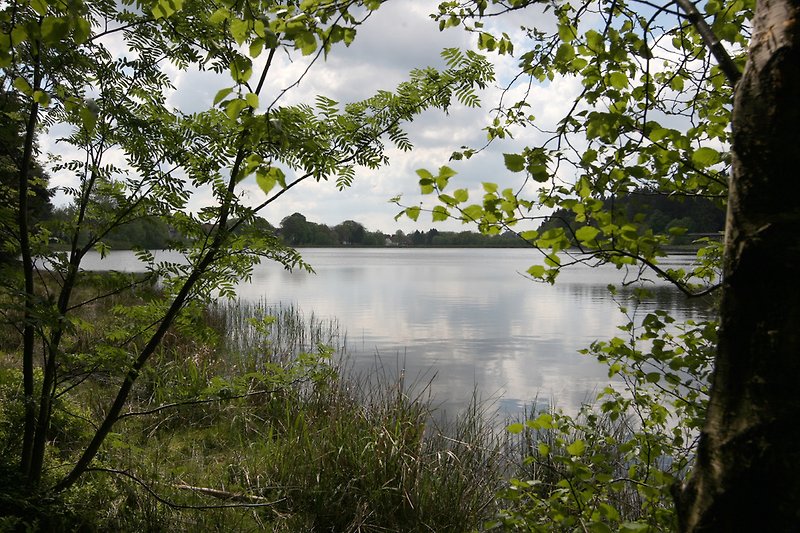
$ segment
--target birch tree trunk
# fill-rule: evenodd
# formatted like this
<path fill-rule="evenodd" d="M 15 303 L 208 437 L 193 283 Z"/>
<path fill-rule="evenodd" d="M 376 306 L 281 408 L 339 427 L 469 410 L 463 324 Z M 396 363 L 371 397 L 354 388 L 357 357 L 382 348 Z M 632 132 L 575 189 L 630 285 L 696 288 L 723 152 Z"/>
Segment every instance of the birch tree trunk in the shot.
<path fill-rule="evenodd" d="M 699 447 L 696 468 L 679 501 L 681 531 L 800 531 L 800 308 L 800 33 L 798 0 L 758 0 L 748 62 L 736 92 L 733 111 L 734 153 L 727 221 L 725 271 L 719 344 L 707 418 Z"/>

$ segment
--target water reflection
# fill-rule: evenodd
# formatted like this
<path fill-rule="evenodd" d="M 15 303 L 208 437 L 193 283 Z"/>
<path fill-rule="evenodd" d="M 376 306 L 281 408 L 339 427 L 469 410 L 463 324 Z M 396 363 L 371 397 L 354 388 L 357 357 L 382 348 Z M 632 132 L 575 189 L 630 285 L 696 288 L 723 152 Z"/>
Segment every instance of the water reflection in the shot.
<path fill-rule="evenodd" d="M 515 410 L 534 399 L 549 400 L 568 410 L 573 410 L 608 382 L 605 366 L 576 352 L 596 340 L 618 335 L 618 326 L 628 321 L 608 292 L 607 284 L 621 282 L 625 274 L 613 268 L 576 267 L 565 272 L 555 286 L 534 283 L 520 275 L 536 258 L 527 250 L 419 249 L 307 249 L 302 252 L 318 274 L 289 273 L 277 267 L 265 265 L 254 274 L 252 284 L 242 294 L 249 298 L 263 298 L 272 303 L 293 303 L 305 310 L 337 318 L 348 329 L 350 354 L 360 366 L 371 364 L 376 352 L 389 359 L 401 357 L 407 374 L 437 372 L 434 388 L 438 399 L 447 407 L 458 408 L 470 400 L 476 383 L 484 396 L 500 396 L 500 408 Z M 659 307 L 681 318 L 703 319 L 709 312 L 708 302 L 688 299 L 670 286 L 662 283 L 650 283 L 654 296 L 638 307 L 629 306 L 629 312 L 641 315 Z M 625 286 L 616 295 L 620 302 L 629 300 L 633 289 Z"/>
<path fill-rule="evenodd" d="M 537 399 L 571 411 L 608 383 L 606 367 L 576 352 L 596 340 L 618 335 L 618 326 L 628 321 L 608 292 L 608 283 L 621 284 L 626 274 L 611 267 L 594 269 L 578 265 L 565 271 L 554 286 L 532 282 L 519 274 L 539 259 L 525 249 L 334 249 L 301 249 L 305 259 L 314 267 L 316 274 L 297 271 L 290 273 L 275 263 L 257 266 L 250 284 L 238 287 L 241 298 L 295 306 L 307 313 L 338 319 L 348 333 L 348 350 L 356 368 L 371 368 L 377 355 L 391 367 L 403 367 L 408 376 L 437 374 L 433 386 L 437 401 L 450 411 L 468 404 L 476 384 L 483 397 L 496 397 L 500 409 L 514 412 Z M 616 299 L 629 305 L 629 312 L 640 316 L 656 308 L 665 309 L 678 318 L 704 319 L 710 312 L 709 300 L 689 299 L 664 282 L 649 283 L 653 296 L 637 307 L 629 303 L 633 287 L 620 287 Z M 133 270 L 134 257 L 118 251 L 102 262 L 102 268 Z M 672 262 L 688 261 L 679 257 Z"/>

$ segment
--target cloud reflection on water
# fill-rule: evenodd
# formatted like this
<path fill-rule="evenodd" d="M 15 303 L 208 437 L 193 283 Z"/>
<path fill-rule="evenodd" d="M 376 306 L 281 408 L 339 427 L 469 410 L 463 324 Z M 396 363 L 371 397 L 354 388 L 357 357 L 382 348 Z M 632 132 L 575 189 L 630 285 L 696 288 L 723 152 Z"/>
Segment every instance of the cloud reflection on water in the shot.
<path fill-rule="evenodd" d="M 437 402 L 450 412 L 464 407 L 470 400 L 476 385 L 483 398 L 495 398 L 502 412 L 513 413 L 537 399 L 572 412 L 608 383 L 607 369 L 592 358 L 576 353 L 596 339 L 607 339 L 619 334 L 617 327 L 626 321 L 608 292 L 607 284 L 620 282 L 625 274 L 611 267 L 596 269 L 578 266 L 566 270 L 554 286 L 533 282 L 519 275 L 539 259 L 528 249 L 413 249 L 330 248 L 300 250 L 317 274 L 296 271 L 291 273 L 274 263 L 257 266 L 250 284 L 241 284 L 238 292 L 243 299 L 299 307 L 304 313 L 337 319 L 348 334 L 348 352 L 356 369 L 369 370 L 378 356 L 391 369 L 404 368 L 406 376 L 427 381 L 434 374 L 433 390 Z M 678 318 L 705 318 L 709 309 L 705 301 L 689 300 L 668 284 L 650 284 L 654 297 L 637 310 L 638 317 L 655 308 L 665 309 Z M 117 251 L 93 268 L 135 270 L 133 255 Z M 622 299 L 631 294 L 631 288 L 622 288 L 617 296 Z M 690 258 L 673 258 L 679 262 Z"/>

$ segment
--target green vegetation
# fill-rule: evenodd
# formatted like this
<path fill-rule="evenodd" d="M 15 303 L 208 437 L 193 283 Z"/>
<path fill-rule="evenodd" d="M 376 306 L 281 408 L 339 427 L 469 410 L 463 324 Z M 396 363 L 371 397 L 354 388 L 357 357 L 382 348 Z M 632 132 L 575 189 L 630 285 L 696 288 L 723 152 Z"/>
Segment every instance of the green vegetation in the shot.
<path fill-rule="evenodd" d="M 407 385 L 400 376 L 395 381 L 382 374 L 359 376 L 344 374 L 339 356 L 344 337 L 336 323 L 303 316 L 297 309 L 221 301 L 202 312 L 198 322 L 171 330 L 156 356 L 159 370 L 146 371 L 137 382 L 128 406 L 104 449 L 77 490 L 55 498 L 31 501 L 14 481 L 13 458 L 19 449 L 24 412 L 20 374 L 12 354 L 5 354 L 0 371 L 0 448 L 4 461 L 0 507 L 4 529 L 73 530 L 83 527 L 93 530 L 150 531 L 166 528 L 194 531 L 268 530 L 273 531 L 467 531 L 478 526 L 490 511 L 503 474 L 503 439 L 476 410 L 446 427 L 436 427 L 424 383 Z M 49 436 L 53 443 L 46 461 L 46 480 L 57 479 L 64 466 L 74 462 L 85 438 L 99 421 L 119 370 L 112 367 L 91 374 L 88 386 L 58 395 Z M 148 284 L 135 298 L 130 292 L 85 308 L 81 318 L 95 322 L 95 330 L 69 340 L 89 348 L 102 340 L 103 330 L 114 327 L 121 306 L 132 306 L 158 295 Z M 109 281 L 100 276 L 93 285 L 80 288 L 87 296 L 101 292 Z M 13 334 L 1 338 L 7 349 L 14 341 Z"/>
<path fill-rule="evenodd" d="M 25 114 L 21 100 L 13 91 L 7 90 L 4 83 L 0 88 L 0 262 L 7 262 L 16 257 L 19 250 L 15 245 L 19 240 L 19 211 L 15 198 L 18 194 L 21 168 L 20 164 L 24 149 L 23 142 L 24 120 Z M 52 191 L 48 190 L 49 176 L 35 159 L 26 173 L 31 193 L 27 203 L 27 210 L 32 221 L 39 221 L 49 218 L 52 208 L 50 201 Z M 32 138 L 31 151 L 36 150 L 36 141 Z"/>
<path fill-rule="evenodd" d="M 0 7 L 0 62 L 5 90 L 14 92 L 21 108 L 12 118 L 21 142 L 16 157 L 17 185 L 9 195 L 17 221 L 3 246 L 21 259 L 0 265 L 0 312 L 19 342 L 12 358 L 22 376 L 13 375 L 22 397 L 21 441 L 9 458 L 20 507 L 70 495 L 112 450 L 131 404 L 136 404 L 140 378 L 169 375 L 170 362 L 162 357 L 174 333 L 195 326 L 211 301 L 234 294 L 234 286 L 251 275 L 253 264 L 271 259 L 289 268 L 309 268 L 297 252 L 267 230 L 257 216 L 287 191 L 307 181 L 332 179 L 340 190 L 351 185 L 357 168 L 376 169 L 388 163 L 387 142 L 403 151 L 413 148 L 401 126 L 426 110 L 446 110 L 453 104 L 478 106 L 476 91 L 494 78 L 488 62 L 477 53 L 449 60 L 446 70 L 416 69 L 396 88 L 345 105 L 320 95 L 313 104 L 282 105 L 281 97 L 268 104 L 259 100 L 275 87 L 275 54 L 306 55 L 312 64 L 354 40 L 358 28 L 381 3 L 373 1 L 240 2 L 233 4 L 161 1 L 131 7 L 128 3 L 21 1 Z M 109 275 L 101 292 L 85 295 L 93 275 L 82 270 L 82 261 L 91 250 L 106 254 L 113 240 L 144 226 L 161 232 L 166 222 L 175 233 L 174 250 L 184 255 L 181 263 L 158 262 L 148 250 L 138 254 L 149 270 L 145 280 Z M 58 131 L 60 145 L 67 154 L 51 167 L 73 181 L 63 189 L 72 205 L 47 223 L 33 217 L 35 138 L 42 130 Z M 189 114 L 168 104 L 168 95 L 177 84 L 162 69 L 169 64 L 172 77 L 189 70 L 223 73 L 229 84 L 196 113 Z M 61 444 L 51 438 L 55 415 L 67 393 L 96 408 L 94 419 L 71 447 L 68 461 L 54 469 L 51 461 Z M 113 307 L 103 321 L 88 316 L 99 300 L 110 300 L 158 278 L 161 290 L 133 305 Z M 200 188 L 208 194 L 210 204 L 190 214 L 188 200 Z M 252 208 L 243 181 L 253 179 L 265 196 Z M 109 389 L 101 396 L 92 395 L 97 380 L 104 376 Z"/>
<path fill-rule="evenodd" d="M 426 382 L 406 384 L 402 376 L 391 379 L 383 369 L 364 375 L 349 374 L 342 350 L 346 338 L 337 323 L 303 315 L 295 308 L 273 308 L 236 301 L 219 301 L 171 329 L 156 355 L 157 364 L 141 376 L 107 444 L 76 489 L 46 498 L 30 500 L 11 463 L 20 448 L 24 409 L 15 333 L 8 329 L 0 339 L 5 354 L 0 365 L 0 448 L 5 466 L 0 493 L 0 514 L 6 529 L 151 531 L 163 529 L 223 531 L 466 531 L 527 526 L 571 528 L 577 523 L 606 524 L 614 530 L 645 523 L 656 530 L 673 529 L 675 520 L 667 487 L 684 473 L 691 451 L 692 425 L 699 424 L 702 401 L 673 400 L 678 420 L 668 410 L 669 387 L 661 398 L 624 398 L 609 394 L 597 415 L 589 405 L 574 419 L 551 411 L 532 413 L 530 420 L 510 425 L 510 435 L 475 402 L 455 419 L 441 423 L 428 398 Z M 84 387 L 65 390 L 54 403 L 44 481 L 57 480 L 62 469 L 73 462 L 102 415 L 121 370 L 112 364 L 89 375 Z M 95 326 L 73 333 L 67 341 L 86 359 L 93 347 L 102 346 L 120 316 L 160 293 L 146 278 L 135 277 L 139 288 L 83 307 L 80 319 Z M 667 333 L 669 318 L 661 314 L 648 318 L 646 331 L 631 334 L 629 346 L 640 345 L 656 333 L 670 340 L 671 349 L 659 351 L 665 377 L 674 359 L 703 352 L 707 363 L 696 374 L 709 371 L 707 324 L 677 333 Z M 80 287 L 80 296 L 89 299 L 106 291 L 118 274 L 102 274 Z M 631 367 L 617 369 L 625 375 L 652 371 L 647 353 L 639 350 Z M 591 350 L 622 365 L 633 358 L 615 353 L 610 344 L 596 343 Z M 633 420 L 627 407 L 634 407 L 640 418 Z"/>
<path fill-rule="evenodd" d="M 399 230 L 390 235 L 379 231 L 369 231 L 360 223 L 349 219 L 332 227 L 311 221 L 298 212 L 283 219 L 277 228 L 259 216 L 244 225 L 258 227 L 259 231 L 273 233 L 289 246 L 379 246 L 450 247 L 525 247 L 529 245 L 511 230 L 496 235 L 467 230 L 461 231 L 443 231 L 433 228 L 425 232 L 417 230 L 407 235 Z M 724 225 L 724 213 L 719 206 L 704 198 L 672 198 L 656 193 L 637 191 L 616 200 L 614 208 L 623 212 L 631 219 L 638 213 L 643 213 L 639 224 L 657 233 L 668 233 L 674 228 L 683 228 L 672 236 L 672 244 L 687 244 L 690 238 L 683 235 L 684 231 L 693 234 L 717 234 L 722 232 Z M 153 250 L 169 248 L 176 243 L 176 230 L 160 218 L 149 217 L 133 220 L 114 228 L 104 239 L 104 244 L 111 249 L 140 249 Z M 558 209 L 541 223 L 537 231 L 541 233 L 559 228 L 566 232 L 577 223 L 574 210 Z M 57 208 L 45 219 L 62 223 L 69 219 L 71 209 Z M 67 235 L 54 235 L 54 242 L 67 242 Z M 82 235 L 82 241 L 88 240 L 88 236 Z"/>
<path fill-rule="evenodd" d="M 719 204 L 701 196 L 673 197 L 662 194 L 657 191 L 636 190 L 611 200 L 604 200 L 602 208 L 619 213 L 620 219 L 635 221 L 640 231 L 669 236 L 668 244 L 689 244 L 694 239 L 711 236 L 721 236 L 724 230 L 725 220 L 725 213 Z M 579 239 L 572 232 L 581 226 L 576 211 L 562 207 L 558 209 L 536 229 L 538 233 L 552 235 L 561 232 L 569 236 L 573 246 L 580 244 Z"/>
<path fill-rule="evenodd" d="M 408 235 L 399 230 L 389 236 L 379 231 L 370 232 L 361 224 L 351 220 L 345 221 L 331 228 L 325 225 L 308 221 L 301 213 L 295 213 L 283 219 L 276 233 L 286 243 L 293 246 L 380 246 L 473 247 L 515 247 L 526 246 L 525 242 L 520 242 L 513 232 L 505 235 L 491 236 L 472 231 L 452 232 L 433 229 L 423 234 L 418 230 Z"/>
<path fill-rule="evenodd" d="M 434 200 L 432 207 L 404 206 L 401 214 L 417 221 L 424 208 L 435 221 L 457 218 L 490 237 L 543 221 L 554 209 L 568 224 L 518 233 L 545 258 L 527 271 L 532 278 L 553 283 L 562 269 L 576 262 L 650 268 L 690 296 L 720 292 L 720 324 L 675 324 L 666 313 L 633 314 L 619 337 L 593 344 L 589 351 L 624 381 L 625 390 L 604 389 L 595 408 L 576 418 L 540 412 L 509 429 L 530 440 L 523 467 L 492 502 L 494 447 L 428 448 L 426 411 L 403 394 L 353 394 L 317 349 L 284 362 L 241 357 L 236 372 L 203 353 L 215 345 L 201 319 L 218 292 L 227 297 L 260 259 L 278 260 L 288 268 L 306 267 L 299 255 L 255 220 L 260 212 L 305 180 L 334 180 L 340 189 L 352 184 L 357 167 L 377 168 L 387 163 L 385 139 L 404 152 L 412 147 L 401 125 L 428 109 L 480 105 L 477 91 L 495 82 L 492 64 L 481 53 L 444 50 L 445 69 L 415 69 L 399 87 L 344 105 L 320 95 L 313 104 L 261 106 L 278 52 L 322 58 L 352 40 L 380 1 L 198 2 L 163 0 L 145 3 L 23 0 L 4 3 L 0 10 L 2 90 L 13 94 L 2 121 L 19 141 L 2 146 L 2 231 L 4 260 L 0 296 L 8 349 L 3 379 L 3 484 L 4 526 L 47 529 L 95 525 L 133 529 L 266 527 L 293 529 L 466 529 L 503 501 L 490 526 L 512 530 L 647 531 L 785 531 L 797 528 L 800 505 L 796 379 L 799 373 L 799 184 L 790 170 L 800 168 L 800 27 L 797 1 L 706 3 L 624 0 L 545 4 L 534 0 L 441 2 L 435 17 L 442 29 L 464 27 L 485 54 L 514 55 L 516 68 L 485 129 L 490 143 L 525 132 L 541 132 L 502 158 L 515 183 L 484 182 L 480 191 L 449 188 L 456 172 L 448 166 L 418 172 L 420 189 Z M 144 220 L 170 222 L 186 264 L 164 264 L 142 251 L 151 275 L 142 280 L 113 275 L 100 282 L 81 270 L 81 260 L 93 248 L 105 253 L 119 228 Z M 660 263 L 673 237 L 689 230 L 690 219 L 615 207 L 642 191 L 705 201 L 727 210 L 727 241 L 702 240 L 693 269 L 671 270 Z M 53 168 L 74 176 L 73 208 L 60 220 L 44 224 L 34 208 L 45 185 L 36 169 L 36 135 L 59 126 L 71 157 Z M 231 81 L 204 110 L 189 115 L 168 106 L 166 95 L 174 84 L 160 67 L 168 63 L 177 71 L 193 69 L 228 73 Z M 548 125 L 530 113 L 536 86 L 573 78 L 581 88 L 573 103 Z M 339 233 L 292 215 L 299 228 L 287 242 L 368 239 L 349 224 Z M 173 510 L 198 493 L 250 508 L 231 521 L 218 504 L 206 514 Z M 510 36 L 483 22 L 524 10 L 535 24 Z M 193 215 L 185 207 L 196 187 L 208 189 L 215 202 Z M 241 182 L 252 176 L 265 195 L 255 208 L 243 202 Z M 465 162 L 485 147 L 460 148 L 450 159 Z M 138 287 L 137 305 L 113 305 L 114 300 Z M 223 487 L 204 486 L 197 470 L 209 472 Z M 63 238 L 67 251 L 52 252 L 51 235 Z M 141 287 L 158 277 L 162 289 L 148 292 Z M 247 450 L 249 430 L 263 439 Z M 228 461 L 230 448 L 241 450 L 241 461 Z"/>

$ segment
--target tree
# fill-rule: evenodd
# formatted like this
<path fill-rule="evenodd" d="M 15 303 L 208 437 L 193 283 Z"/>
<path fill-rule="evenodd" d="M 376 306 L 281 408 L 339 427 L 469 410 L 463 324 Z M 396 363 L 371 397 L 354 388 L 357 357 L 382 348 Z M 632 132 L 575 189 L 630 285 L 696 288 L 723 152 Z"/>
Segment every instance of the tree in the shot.
<path fill-rule="evenodd" d="M 3 261 L 15 258 L 19 250 L 19 238 L 17 224 L 18 215 L 15 209 L 14 198 L 17 194 L 18 178 L 23 155 L 22 132 L 27 122 L 24 111 L 17 95 L 11 91 L 3 91 L 0 95 L 0 233 L 3 245 L 0 249 L 0 257 Z M 28 201 L 31 220 L 42 220 L 48 217 L 52 209 L 50 201 L 51 193 L 48 188 L 49 177 L 35 157 L 28 174 L 31 187 L 31 196 Z M 34 152 L 38 152 L 34 138 Z"/>
<path fill-rule="evenodd" d="M 363 244 L 366 234 L 366 230 L 363 225 L 352 220 L 346 220 L 339 224 L 333 228 L 338 237 L 338 242 L 341 244 Z"/>
<path fill-rule="evenodd" d="M 592 350 L 632 381 L 633 400 L 604 396 L 611 414 L 621 405 L 648 410 L 641 427 L 656 427 L 660 402 L 668 402 L 686 428 L 700 433 L 699 445 L 683 455 L 693 469 L 677 500 L 678 516 L 650 514 L 645 527 L 680 527 L 682 531 L 789 530 L 798 527 L 800 503 L 797 415 L 800 409 L 792 377 L 797 375 L 798 263 L 798 186 L 791 170 L 799 167 L 800 31 L 796 23 L 800 6 L 797 1 L 676 2 L 612 1 L 548 4 L 526 1 L 441 2 L 437 16 L 441 28 L 460 25 L 476 35 L 479 48 L 506 55 L 518 50 L 519 71 L 509 81 L 486 129 L 489 143 L 512 136 L 526 126 L 532 141 L 524 150 L 504 154 L 505 167 L 522 178 L 514 184 L 483 183 L 482 200 L 471 204 L 469 189 L 446 190 L 455 171 L 443 166 L 438 173 L 419 170 L 421 192 L 438 195 L 438 204 L 431 209 L 434 221 L 452 217 L 476 224 L 489 235 L 547 217 L 545 210 L 560 209 L 572 213 L 569 223 L 540 232 L 524 228 L 517 233 L 544 254 L 544 264 L 529 268 L 530 276 L 553 283 L 560 269 L 577 262 L 611 263 L 622 269 L 644 265 L 690 295 L 721 292 L 720 329 L 709 323 L 700 336 L 682 337 L 680 361 L 663 350 L 676 340 L 663 329 L 665 315 L 654 314 L 628 326 L 632 341 L 656 340 L 649 353 L 623 343 L 598 344 Z M 724 272 L 718 285 L 722 244 L 704 241 L 692 271 L 663 269 L 658 262 L 670 237 L 642 224 L 642 215 L 613 209 L 614 202 L 639 188 L 674 196 L 701 197 L 727 206 Z M 622 519 L 617 509 L 591 507 L 597 487 L 581 494 L 569 483 L 592 476 L 590 465 L 583 464 L 584 448 L 575 440 L 560 458 L 574 477 L 561 481 L 574 490 L 535 496 L 537 501 L 573 528 L 553 494 L 572 502 L 571 511 L 599 530 Z M 532 86 L 577 77 L 581 85 L 567 112 L 548 125 L 532 116 Z M 637 493 L 653 505 L 681 473 L 648 461 Z M 490 20 L 527 9 L 537 26 L 521 28 L 522 44 L 494 31 Z M 715 350 L 713 378 L 706 412 L 703 352 L 698 341 Z M 677 448 L 678 440 L 653 440 L 638 432 L 631 441 L 664 451 Z M 664 361 L 696 378 L 680 392 L 664 379 L 681 381 Z M 690 418 L 682 415 L 687 391 L 698 390 L 698 408 Z M 450 159 L 467 160 L 483 148 L 463 147 Z M 558 427 L 551 418 L 530 422 L 537 432 Z M 509 518 L 511 525 L 538 519 L 526 514 Z M 416 221 L 421 211 L 415 205 L 402 211 Z M 593 478 L 596 484 L 617 491 L 608 479 Z M 644 365 L 656 365 L 657 372 L 641 372 Z M 632 469 L 642 459 L 628 455 Z M 693 416 L 705 417 L 702 429 Z M 580 431 L 598 436 L 586 425 Z"/>
<path fill-rule="evenodd" d="M 311 231 L 305 216 L 299 213 L 295 213 L 284 218 L 281 222 L 280 226 L 281 230 L 281 234 L 288 244 L 292 245 L 305 244 L 311 241 Z"/>
<path fill-rule="evenodd" d="M 253 231 L 258 213 L 305 180 L 334 180 L 340 189 L 352 183 L 356 167 L 376 168 L 386 163 L 385 137 L 404 151 L 412 147 L 400 125 L 427 108 L 447 109 L 452 100 L 477 106 L 474 90 L 492 79 L 491 67 L 479 55 L 447 53 L 447 70 L 417 69 L 397 89 L 344 105 L 320 95 L 314 105 L 281 106 L 264 98 L 272 79 L 276 54 L 298 52 L 314 61 L 332 52 L 336 43 L 351 44 L 359 26 L 380 3 L 373 0 L 215 3 L 165 0 L 135 4 L 25 0 L 4 4 L 0 12 L 0 63 L 5 73 L 3 89 L 17 94 L 25 113 L 16 203 L 21 265 L 10 292 L 0 298 L 5 316 L 13 316 L 21 339 L 20 362 L 23 386 L 24 422 L 18 455 L 21 486 L 29 495 L 54 494 L 72 487 L 92 465 L 124 411 L 139 377 L 172 327 L 187 326 L 209 298 L 233 294 L 233 285 L 249 278 L 252 266 L 262 259 L 279 261 L 288 268 L 307 267 L 300 256 L 270 232 Z M 161 263 L 148 251 L 138 252 L 153 279 L 161 279 L 162 297 L 120 311 L 116 327 L 86 353 L 72 352 L 70 339 L 91 325 L 81 320 L 79 311 L 99 299 L 132 287 L 129 279 L 88 297 L 77 290 L 87 277 L 80 264 L 92 248 L 106 254 L 109 236 L 118 228 L 148 216 L 168 221 L 181 237 L 184 262 Z M 68 251 L 53 253 L 29 210 L 35 134 L 55 126 L 67 132 L 60 141 L 78 155 L 54 165 L 54 171 L 71 173 L 77 185 L 63 190 L 75 203 L 59 223 L 59 232 L 67 237 Z M 49 452 L 57 453 L 48 435 L 60 395 L 83 387 L 98 368 L 119 385 L 77 457 L 61 456 L 59 469 L 45 468 Z M 179 71 L 192 68 L 230 75 L 231 85 L 219 91 L 206 110 L 189 115 L 168 105 L 166 95 L 172 84 L 161 65 L 168 64 Z M 260 205 L 249 207 L 242 203 L 242 182 L 254 176 L 264 195 Z M 208 191 L 213 203 L 195 213 L 187 212 L 187 200 L 199 190 Z M 124 154 L 124 164 L 115 163 L 111 153 Z"/>

